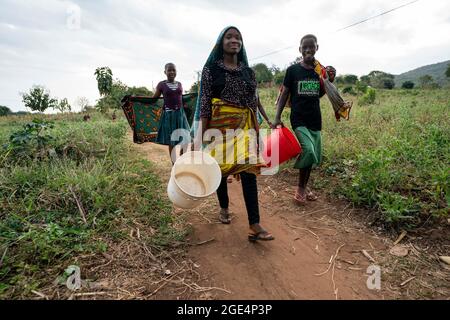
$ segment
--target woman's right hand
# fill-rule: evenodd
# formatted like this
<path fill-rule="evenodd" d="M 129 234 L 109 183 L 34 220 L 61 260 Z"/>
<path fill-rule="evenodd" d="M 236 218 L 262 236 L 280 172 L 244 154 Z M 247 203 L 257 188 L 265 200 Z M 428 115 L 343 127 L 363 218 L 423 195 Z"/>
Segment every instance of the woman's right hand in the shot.
<path fill-rule="evenodd" d="M 276 128 L 280 127 L 284 127 L 284 126 L 283 122 L 279 119 L 276 118 L 272 124 L 273 127 Z"/>

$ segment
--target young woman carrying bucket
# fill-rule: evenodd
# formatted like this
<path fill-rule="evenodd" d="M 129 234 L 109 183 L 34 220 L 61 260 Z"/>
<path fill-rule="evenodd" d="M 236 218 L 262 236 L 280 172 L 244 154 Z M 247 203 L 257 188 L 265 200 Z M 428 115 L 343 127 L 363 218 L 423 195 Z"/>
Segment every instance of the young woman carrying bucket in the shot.
<path fill-rule="evenodd" d="M 240 31 L 234 27 L 227 27 L 221 33 L 203 69 L 199 93 L 193 127 L 194 141 L 193 147 L 197 149 L 201 147 L 205 130 L 214 128 L 224 132 L 228 129 L 258 130 L 257 116 L 258 102 L 256 92 L 257 84 L 253 70 L 249 66 Z M 250 230 L 249 241 L 264 240 L 274 240 L 273 236 L 260 225 L 260 221 L 256 175 L 264 164 L 260 162 L 246 161 L 252 159 L 252 154 L 239 148 L 239 138 L 235 138 L 231 144 L 223 142 L 224 151 L 229 147 L 237 150 L 233 163 L 221 163 L 224 161 L 218 161 L 222 172 L 222 179 L 217 192 L 220 205 L 219 219 L 223 223 L 228 225 L 231 221 L 228 208 L 229 202 L 227 187 L 227 179 L 228 175 L 240 174 L 243 191 L 248 217 Z M 246 160 L 243 164 L 237 159 Z"/>

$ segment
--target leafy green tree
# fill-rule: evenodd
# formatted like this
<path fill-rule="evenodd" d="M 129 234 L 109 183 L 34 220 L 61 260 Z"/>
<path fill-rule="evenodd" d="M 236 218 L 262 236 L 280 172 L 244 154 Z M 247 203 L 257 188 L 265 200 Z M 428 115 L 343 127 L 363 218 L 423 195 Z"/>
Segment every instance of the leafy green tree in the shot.
<path fill-rule="evenodd" d="M 360 77 L 360 82 L 368 86 L 369 84 L 370 86 L 370 77 L 367 75 L 363 76 Z"/>
<path fill-rule="evenodd" d="M 255 65 L 251 68 L 254 70 L 256 78 L 256 81 L 259 83 L 268 83 L 272 82 L 273 78 L 273 75 L 269 68 L 263 63 L 259 63 Z"/>
<path fill-rule="evenodd" d="M 113 81 L 113 75 L 111 69 L 108 67 L 101 67 L 97 68 L 94 74 L 96 77 L 98 85 L 98 89 L 101 96 L 106 96 L 110 94 L 112 89 Z"/>
<path fill-rule="evenodd" d="M 335 79 L 334 83 L 338 85 L 344 85 L 345 83 L 344 76 L 340 75 L 338 76 L 336 76 Z"/>
<path fill-rule="evenodd" d="M 383 88 L 388 89 L 393 89 L 395 86 L 395 84 L 394 80 L 389 78 L 385 78 L 384 80 L 383 78 Z"/>
<path fill-rule="evenodd" d="M 415 84 L 413 83 L 415 82 L 409 81 L 405 81 L 404 83 L 403 81 L 402 88 L 405 89 L 413 89 Z"/>
<path fill-rule="evenodd" d="M 274 75 L 281 72 L 280 68 L 275 65 L 272 65 L 269 69 L 272 74 Z"/>
<path fill-rule="evenodd" d="M 279 85 L 283 84 L 284 78 L 285 78 L 286 70 L 284 70 L 279 72 L 278 72 L 274 74 L 273 79 L 274 83 L 279 86 Z"/>
<path fill-rule="evenodd" d="M 354 91 L 352 86 L 348 86 L 346 87 L 341 91 L 345 94 L 349 94 L 354 95 L 356 94 L 355 91 Z"/>
<path fill-rule="evenodd" d="M 33 86 L 28 93 L 22 93 L 22 100 L 25 106 L 26 107 L 34 111 L 44 112 L 47 108 L 55 108 L 58 103 L 57 99 L 51 98 L 50 93 L 44 86 Z"/>
<path fill-rule="evenodd" d="M 58 104 L 54 107 L 59 111 L 62 112 L 62 113 L 68 111 L 70 112 L 71 110 L 71 106 L 68 102 L 67 98 L 63 98 L 65 99 L 60 100 Z"/>
<path fill-rule="evenodd" d="M 446 72 L 445 71 L 446 76 L 450 78 L 450 64 L 448 64 Z"/>
<path fill-rule="evenodd" d="M 8 107 L 4 106 L 1 106 L 0 104 L 0 116 L 6 116 L 12 114 L 12 112 Z"/>
<path fill-rule="evenodd" d="M 367 78 L 365 78 L 361 77 L 361 81 L 365 82 L 368 78 L 369 82 L 369 85 L 376 88 L 385 89 L 392 89 L 395 85 L 394 79 L 395 77 L 394 75 L 380 71 L 374 70 L 376 71 L 371 71 L 367 76 Z"/>
<path fill-rule="evenodd" d="M 353 85 L 357 83 L 355 82 L 358 81 L 358 77 L 355 75 L 350 74 L 342 76 L 344 77 L 343 79 L 345 84 Z"/>
<path fill-rule="evenodd" d="M 121 101 L 125 95 L 146 96 L 152 96 L 154 93 L 145 87 L 129 87 L 118 79 L 116 79 L 113 83 L 111 90 L 109 94 L 99 99 L 96 105 L 96 107 L 99 111 L 104 113 L 111 109 L 120 109 L 122 104 Z"/>
<path fill-rule="evenodd" d="M 141 96 L 153 96 L 153 92 L 148 89 L 145 87 L 128 87 L 126 91 L 126 94 L 130 95 Z"/>

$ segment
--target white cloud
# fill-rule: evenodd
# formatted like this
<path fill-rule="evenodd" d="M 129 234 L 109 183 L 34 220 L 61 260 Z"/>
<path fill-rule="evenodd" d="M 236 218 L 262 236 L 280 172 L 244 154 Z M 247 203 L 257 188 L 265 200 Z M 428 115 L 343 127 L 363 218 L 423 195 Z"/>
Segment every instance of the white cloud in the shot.
<path fill-rule="evenodd" d="M 317 57 L 322 63 L 334 65 L 342 73 L 366 74 L 372 70 L 400 73 L 420 66 L 445 60 L 450 58 L 450 30 L 450 3 L 445 0 L 420 1 L 411 5 L 340 32 L 336 30 L 405 3 L 408 0 L 371 0 L 354 2 L 317 0 L 309 3 L 293 0 L 274 1 L 266 0 L 221 0 L 217 1 L 197 0 L 186 1 L 136 0 L 129 1 L 109 0 L 90 1 L 26 0 L 0 0 L 0 104 L 9 106 L 14 110 L 23 109 L 19 92 L 27 91 L 33 84 L 43 84 L 51 90 L 52 95 L 62 98 L 67 97 L 72 104 L 78 96 L 86 96 L 92 102 L 99 98 L 93 73 L 96 67 L 107 66 L 112 68 L 114 75 L 129 85 L 151 87 L 164 78 L 163 65 L 169 61 L 177 63 L 179 79 L 187 90 L 196 77 L 196 71 L 201 69 L 222 28 L 228 25 L 236 25 L 241 30 L 250 60 L 284 67 L 298 55 L 298 44 L 301 36 L 311 32 L 318 36 L 320 47 Z M 71 16 L 67 9 L 80 6 L 80 28 L 70 28 Z M 251 59 L 288 46 L 292 48 L 255 60 Z"/>

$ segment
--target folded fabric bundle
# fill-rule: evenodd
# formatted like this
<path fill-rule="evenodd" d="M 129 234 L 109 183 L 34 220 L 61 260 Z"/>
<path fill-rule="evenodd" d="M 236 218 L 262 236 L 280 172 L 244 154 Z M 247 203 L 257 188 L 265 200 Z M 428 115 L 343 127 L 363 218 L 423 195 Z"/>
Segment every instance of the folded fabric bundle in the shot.
<path fill-rule="evenodd" d="M 332 106 L 335 113 L 336 120 L 340 122 L 340 118 L 344 118 L 345 120 L 349 120 L 350 112 L 352 107 L 353 101 L 344 101 L 340 94 L 338 90 L 334 85 L 334 84 L 329 81 L 328 75 L 325 68 L 316 60 L 315 63 L 315 72 L 320 76 L 323 83 L 324 89 Z"/>
<path fill-rule="evenodd" d="M 339 92 L 337 88 L 330 82 L 328 78 L 327 78 L 323 80 L 324 84 L 325 91 L 331 103 L 334 110 L 337 121 L 340 121 L 340 118 L 344 118 L 345 120 L 349 120 L 350 112 L 352 107 L 353 101 L 344 101 Z"/>
<path fill-rule="evenodd" d="M 161 117 L 163 110 L 163 105 L 164 101 L 163 98 L 154 98 L 143 96 L 135 96 L 127 95 L 122 100 L 122 108 L 129 124 L 133 131 L 133 143 L 156 142 Z M 185 108 L 186 115 L 189 123 L 192 123 L 193 113 L 194 115 L 193 109 L 195 106 L 197 94 L 185 94 L 183 97 L 183 104 Z"/>

